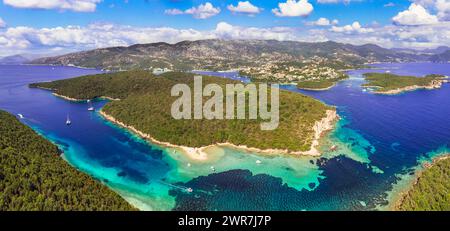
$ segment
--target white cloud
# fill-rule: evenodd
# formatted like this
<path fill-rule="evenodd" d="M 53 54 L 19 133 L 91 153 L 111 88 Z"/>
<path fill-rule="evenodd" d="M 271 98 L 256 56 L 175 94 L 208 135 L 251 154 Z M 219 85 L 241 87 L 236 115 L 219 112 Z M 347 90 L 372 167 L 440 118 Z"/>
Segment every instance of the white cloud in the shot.
<path fill-rule="evenodd" d="M 165 14 L 172 15 L 180 15 L 185 13 L 179 9 L 167 9 L 166 11 L 165 9 Z"/>
<path fill-rule="evenodd" d="M 220 13 L 220 8 L 216 8 L 209 2 L 208 2 L 204 4 L 201 4 L 197 7 L 193 7 L 185 11 L 186 14 L 192 14 L 194 18 L 200 19 L 204 19 L 209 18 L 216 15 Z"/>
<path fill-rule="evenodd" d="M 229 24 L 225 22 L 220 22 L 213 33 L 215 38 L 230 39 L 246 39 L 279 40 L 283 41 L 288 40 L 297 40 L 294 29 L 283 27 L 266 28 L 248 27 L 244 27 L 234 26 Z"/>
<path fill-rule="evenodd" d="M 331 21 L 329 19 L 322 17 L 318 19 L 318 20 L 310 22 L 307 22 L 306 25 L 315 26 L 327 26 L 336 25 L 340 22 L 336 19 L 335 19 Z"/>
<path fill-rule="evenodd" d="M 276 16 L 281 17 L 296 17 L 303 16 L 301 17 L 307 16 L 312 13 L 313 9 L 313 5 L 308 2 L 308 0 L 298 0 L 300 1 L 292 0 L 287 0 L 287 2 L 278 4 L 278 8 L 272 10 L 272 11 Z"/>
<path fill-rule="evenodd" d="M 337 3 L 341 3 L 348 4 L 353 1 L 363 1 L 361 0 L 317 0 L 318 3 L 323 4 L 329 4 L 333 3 L 333 4 Z"/>
<path fill-rule="evenodd" d="M 320 26 L 329 26 L 331 23 L 329 19 L 325 18 L 319 18 L 315 23 L 315 25 Z"/>
<path fill-rule="evenodd" d="M 165 14 L 171 15 L 175 15 L 188 14 L 193 15 L 194 18 L 199 19 L 206 19 L 214 16 L 220 13 L 222 9 L 214 7 L 210 2 L 206 2 L 205 4 L 201 4 L 197 7 L 193 7 L 184 11 L 183 11 L 179 9 L 171 9 L 165 10 Z"/>
<path fill-rule="evenodd" d="M 385 7 L 392 7 L 396 6 L 396 4 L 392 2 L 390 2 L 383 5 Z"/>
<path fill-rule="evenodd" d="M 94 12 L 98 3 L 102 2 L 102 0 L 3 0 L 3 4 L 18 8 L 44 9 L 72 10 L 78 12 Z"/>
<path fill-rule="evenodd" d="M 0 56 L 19 53 L 39 53 L 46 52 L 50 50 L 57 50 L 61 53 L 68 52 L 115 46 L 126 46 L 139 43 L 145 43 L 162 42 L 174 43 L 186 40 L 215 39 L 264 39 L 287 40 L 297 40 L 294 29 L 282 27 L 268 28 L 244 27 L 234 26 L 224 22 L 220 22 L 215 29 L 202 31 L 191 29 L 176 29 L 168 27 L 160 27 L 156 28 L 148 27 L 135 27 L 111 24 L 92 24 L 84 27 L 80 26 L 74 26 L 47 28 L 17 27 L 11 27 L 4 30 L 0 30 Z"/>
<path fill-rule="evenodd" d="M 436 8 L 438 12 L 438 17 L 442 20 L 446 21 L 450 21 L 450 1 L 448 0 L 437 0 L 436 3 Z"/>
<path fill-rule="evenodd" d="M 450 22 L 442 22 L 438 24 L 413 26 L 401 26 L 393 25 L 374 27 L 363 27 L 358 22 L 340 27 L 335 26 L 328 28 L 317 27 L 310 30 L 304 28 L 280 27 L 263 28 L 257 27 L 241 27 L 224 22 L 220 22 L 213 28 L 209 30 L 181 29 L 166 27 L 139 27 L 111 24 L 93 24 L 86 26 L 73 26 L 46 28 L 18 27 L 10 27 L 0 30 L 0 56 L 21 53 L 42 53 L 55 52 L 62 53 L 106 47 L 117 46 L 126 46 L 139 43 L 167 42 L 174 43 L 186 40 L 215 39 L 262 39 L 287 40 L 310 42 L 316 42 L 329 40 L 346 43 L 357 44 L 373 43 L 385 47 L 424 48 L 430 48 L 445 45 L 450 47 Z"/>
<path fill-rule="evenodd" d="M 2 28 L 6 27 L 6 23 L 0 16 L 0 28 Z"/>
<path fill-rule="evenodd" d="M 429 13 L 423 6 L 415 3 L 412 3 L 408 9 L 399 13 L 394 17 L 392 19 L 395 24 L 399 25 L 403 25 L 414 26 L 421 25 L 434 24 L 439 22 L 438 17 Z"/>
<path fill-rule="evenodd" d="M 254 5 L 248 1 L 239 1 L 236 7 L 230 4 L 227 8 L 232 12 L 235 13 L 241 13 L 246 14 L 253 15 L 257 14 L 261 12 L 261 8 L 258 7 Z"/>
<path fill-rule="evenodd" d="M 373 32 L 375 31 L 371 28 L 366 28 L 362 27 L 360 23 L 357 21 L 356 21 L 352 23 L 353 24 L 342 26 L 343 27 L 333 26 L 330 30 L 330 31 L 338 33 L 344 33 L 348 34 L 355 33 L 368 33 Z"/>
<path fill-rule="evenodd" d="M 429 10 L 432 11 L 436 12 L 438 17 L 441 21 L 450 21 L 450 1 L 448 0 L 410 0 L 413 2 L 424 7 Z"/>

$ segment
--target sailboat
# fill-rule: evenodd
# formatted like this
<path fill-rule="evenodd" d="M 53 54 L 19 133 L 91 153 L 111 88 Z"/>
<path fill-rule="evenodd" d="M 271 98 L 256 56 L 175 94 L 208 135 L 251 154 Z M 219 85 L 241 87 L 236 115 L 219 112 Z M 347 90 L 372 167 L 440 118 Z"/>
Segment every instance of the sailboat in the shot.
<path fill-rule="evenodd" d="M 71 125 L 72 123 L 69 117 L 69 115 L 67 115 L 66 125 Z"/>
<path fill-rule="evenodd" d="M 95 109 L 92 104 L 90 100 L 87 101 L 89 105 L 88 111 L 95 111 Z"/>
<path fill-rule="evenodd" d="M 18 114 L 18 115 L 20 119 L 24 119 L 24 118 L 23 114 Z"/>

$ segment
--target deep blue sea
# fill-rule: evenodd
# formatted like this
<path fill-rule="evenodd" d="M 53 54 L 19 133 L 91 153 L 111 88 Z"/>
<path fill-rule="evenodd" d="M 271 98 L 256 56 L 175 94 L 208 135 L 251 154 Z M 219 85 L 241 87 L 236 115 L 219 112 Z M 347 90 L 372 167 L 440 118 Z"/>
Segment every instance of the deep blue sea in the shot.
<path fill-rule="evenodd" d="M 262 156 L 221 148 L 213 151 L 209 162 L 195 162 L 171 149 L 158 147 L 104 120 L 95 112 L 87 112 L 87 102 L 69 102 L 54 96 L 49 91 L 28 88 L 28 83 L 56 80 L 97 73 L 101 71 L 66 67 L 34 66 L 0 66 L 0 108 L 16 115 L 20 113 L 25 117 L 22 121 L 59 146 L 64 152 L 64 158 L 76 168 L 92 176 L 112 188 L 134 205 L 145 210 L 362 210 L 383 209 L 407 183 L 411 176 L 422 162 L 449 151 L 450 139 L 450 83 L 437 90 L 421 90 L 393 96 L 376 95 L 363 90 L 360 86 L 364 81 L 362 74 L 366 72 L 384 72 L 388 70 L 397 74 L 422 76 L 428 74 L 439 74 L 450 75 L 450 64 L 411 63 L 407 64 L 376 64 L 374 69 L 349 71 L 350 79 L 341 82 L 329 91 L 301 91 L 292 86 L 281 86 L 285 89 L 309 95 L 337 108 L 342 119 L 323 145 L 324 155 L 319 158 L 310 157 Z M 213 75 L 247 81 L 232 73 L 207 73 Z M 96 100 L 93 105 L 99 110 L 107 101 Z M 72 126 L 65 126 L 67 114 L 72 119 Z M 338 151 L 327 151 L 331 145 L 338 145 Z M 262 160 L 262 165 L 256 165 L 254 160 Z M 185 192 L 188 187 L 194 189 L 193 193 Z M 216 172 L 211 171 L 211 166 L 215 166 Z"/>

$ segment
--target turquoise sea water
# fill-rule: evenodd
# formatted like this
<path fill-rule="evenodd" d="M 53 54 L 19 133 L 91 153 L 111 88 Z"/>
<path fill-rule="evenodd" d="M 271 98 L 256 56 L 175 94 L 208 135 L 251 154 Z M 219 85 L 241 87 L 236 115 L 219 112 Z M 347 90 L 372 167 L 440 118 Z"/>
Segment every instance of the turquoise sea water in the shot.
<path fill-rule="evenodd" d="M 432 91 L 418 91 L 396 96 L 381 96 L 362 91 L 360 85 L 363 81 L 361 74 L 368 70 L 350 71 L 351 79 L 342 82 L 329 91 L 319 92 L 298 91 L 294 86 L 282 86 L 288 90 L 302 92 L 337 107 L 341 118 L 336 129 L 325 138 L 321 148 L 325 152 L 322 157 L 265 156 L 219 147 L 208 150 L 210 157 L 207 162 L 190 160 L 181 153 L 154 145 L 104 120 L 95 112 L 88 112 L 86 103 L 69 102 L 53 96 L 48 91 L 27 88 L 28 83 L 54 80 L 95 73 L 100 71 L 63 67 L 27 66 L 0 66 L 0 108 L 15 114 L 21 113 L 26 117 L 22 121 L 58 145 L 64 152 L 64 158 L 75 167 L 103 182 L 140 209 L 150 210 L 365 210 L 384 207 L 392 196 L 391 190 L 401 190 L 401 179 L 407 179 L 420 163 L 448 151 L 450 140 L 450 83 L 441 89 Z M 450 64 L 381 64 L 376 71 L 390 70 L 395 73 L 422 75 L 433 73 L 450 75 Z M 208 73 L 235 78 L 237 73 Z M 69 128 L 65 124 L 67 113 L 74 123 Z M 97 109 L 102 107 L 107 101 L 97 101 L 93 103 Z M 339 150 L 332 152 L 328 150 L 335 144 Z M 187 192 L 186 188 L 193 188 L 193 193 Z"/>

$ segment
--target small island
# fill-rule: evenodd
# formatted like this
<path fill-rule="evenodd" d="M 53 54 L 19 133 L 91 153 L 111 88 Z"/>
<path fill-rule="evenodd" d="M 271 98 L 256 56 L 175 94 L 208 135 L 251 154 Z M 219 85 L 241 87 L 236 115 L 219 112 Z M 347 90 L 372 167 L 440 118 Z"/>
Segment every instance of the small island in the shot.
<path fill-rule="evenodd" d="M 435 159 L 431 164 L 425 164 L 424 169 L 417 174 L 416 181 L 406 193 L 401 198 L 397 204 L 395 210 L 412 211 L 450 211 L 450 154 L 448 154 Z"/>
<path fill-rule="evenodd" d="M 171 96 L 171 89 L 175 84 L 184 83 L 192 87 L 194 80 L 194 75 L 189 73 L 171 72 L 156 76 L 147 71 L 128 71 L 88 76 L 51 82 L 34 84 L 29 86 L 47 89 L 52 89 L 56 94 L 72 100 L 84 100 L 102 97 L 117 99 L 106 104 L 100 113 L 105 118 L 134 132 L 156 144 L 178 149 L 193 159 L 202 160 L 207 158 L 204 150 L 213 145 L 225 146 L 260 153 L 285 153 L 301 155 L 321 155 L 318 150 L 319 140 L 326 132 L 331 130 L 338 118 L 336 109 L 310 97 L 301 94 L 280 90 L 280 121 L 277 130 L 265 131 L 260 129 L 261 120 L 209 120 L 205 119 L 195 120 L 177 120 L 171 117 L 171 105 L 177 99 Z M 224 84 L 241 82 L 217 77 L 203 76 L 203 84 L 214 83 L 224 87 Z"/>
<path fill-rule="evenodd" d="M 297 84 L 297 88 L 303 90 L 317 91 L 321 91 L 328 90 L 334 87 L 339 81 L 344 80 L 348 78 L 347 76 L 342 76 L 338 78 L 328 79 L 313 80 L 305 81 L 299 81 Z"/>
<path fill-rule="evenodd" d="M 87 175 L 75 169 L 60 157 L 60 152 L 56 146 L 36 133 L 30 128 L 23 124 L 11 114 L 0 110 L 0 211 L 122 211 L 137 210 L 106 186 Z"/>
<path fill-rule="evenodd" d="M 367 73 L 363 75 L 368 82 L 361 87 L 368 88 L 374 88 L 373 93 L 378 94 L 391 95 L 400 94 L 406 92 L 413 91 L 421 89 L 427 89 L 429 90 L 441 88 L 443 84 L 449 82 L 448 78 L 446 76 L 433 74 L 422 77 L 408 76 L 401 76 L 388 73 Z"/>

